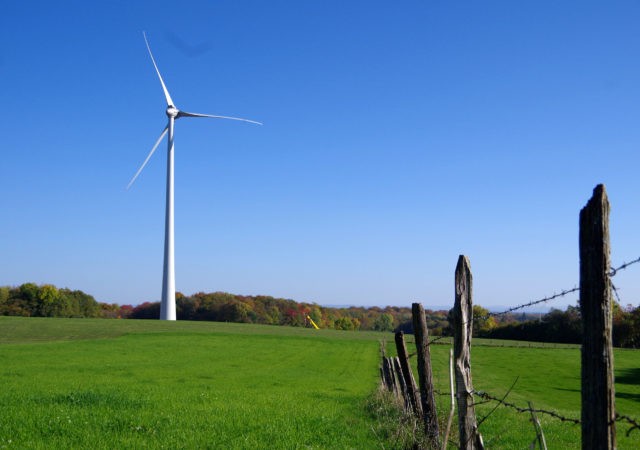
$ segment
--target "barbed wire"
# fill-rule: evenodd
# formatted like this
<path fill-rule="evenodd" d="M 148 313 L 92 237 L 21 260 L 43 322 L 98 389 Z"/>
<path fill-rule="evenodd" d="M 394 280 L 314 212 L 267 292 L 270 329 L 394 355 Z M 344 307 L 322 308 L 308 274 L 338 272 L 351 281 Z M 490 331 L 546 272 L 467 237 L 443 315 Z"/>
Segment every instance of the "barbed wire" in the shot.
<path fill-rule="evenodd" d="M 487 315 L 474 318 L 474 320 L 485 320 L 491 317 L 505 315 L 512 312 L 542 303 L 544 303 L 562 297 L 575 292 L 577 292 L 581 289 L 577 286 L 571 289 L 564 289 L 559 293 L 555 293 L 552 295 L 541 299 L 535 300 L 512 307 L 504 311 L 495 313 L 491 312 Z M 629 267 L 640 262 L 640 256 L 632 261 L 626 262 L 619 266 L 611 269 L 608 275 L 611 278 L 615 276 L 619 271 L 625 270 Z M 612 284 L 612 288 L 619 304 L 621 301 L 617 288 Z"/>
<path fill-rule="evenodd" d="M 445 396 L 450 397 L 451 395 L 451 393 L 449 392 L 443 392 L 437 389 L 434 389 L 433 392 L 437 395 L 441 396 Z"/>
<path fill-rule="evenodd" d="M 545 414 L 564 422 L 568 422 L 574 424 L 580 424 L 582 420 L 563 416 L 556 412 L 542 409 L 530 408 L 523 408 L 509 402 L 505 401 L 506 394 L 502 399 L 491 395 L 484 391 L 474 391 L 473 393 L 487 402 L 491 401 L 495 401 L 507 407 L 515 410 L 520 413 L 532 413 L 530 412 Z M 626 433 L 627 438 L 633 430 L 640 430 L 640 421 L 629 416 L 616 413 L 615 418 L 615 422 L 625 422 L 631 426 Z M 437 389 L 433 389 L 436 395 L 449 397 L 452 394 L 449 392 L 443 392 Z M 476 406 L 486 402 L 482 402 L 473 404 Z"/>
<path fill-rule="evenodd" d="M 626 262 L 619 266 L 620 267 L 613 268 L 610 270 L 609 275 L 610 277 L 614 277 L 620 270 L 624 270 L 628 268 L 628 267 L 637 263 L 640 263 L 640 257 L 638 257 L 638 258 L 629 262 Z"/>
<path fill-rule="evenodd" d="M 442 339 L 448 338 L 451 336 L 446 336 L 443 335 L 432 338 L 427 345 L 431 345 Z"/>
<path fill-rule="evenodd" d="M 499 401 L 494 408 L 477 423 L 478 427 L 497 410 L 501 403 L 504 404 L 505 401 L 507 397 L 511 392 L 519 379 L 519 375 L 514 381 L 503 397 Z"/>
<path fill-rule="evenodd" d="M 498 316 L 507 314 L 514 311 L 546 302 L 562 297 L 574 292 L 579 291 L 579 287 L 575 287 L 568 290 L 563 290 L 559 293 L 537 300 L 532 301 L 513 307 L 501 312 L 497 313 L 489 313 L 489 316 Z"/>
<path fill-rule="evenodd" d="M 580 424 L 581 422 L 579 419 L 569 418 L 561 415 L 556 412 L 542 409 L 528 408 L 522 408 L 512 403 L 504 401 L 504 400 L 491 395 L 484 391 L 474 391 L 474 394 L 483 399 L 491 401 L 496 401 L 505 406 L 514 409 L 520 413 L 532 413 L 530 412 L 545 414 L 560 420 L 563 422 L 569 422 L 575 424 Z"/>
<path fill-rule="evenodd" d="M 627 269 L 628 267 L 632 265 L 640 262 L 640 257 L 636 259 L 629 262 L 626 262 L 619 266 L 610 270 L 609 274 L 612 290 L 617 300 L 618 304 L 622 305 L 622 301 L 617 288 L 611 279 L 616 275 L 619 271 Z"/>
<path fill-rule="evenodd" d="M 618 304 L 622 305 L 622 303 L 618 290 L 612 281 L 611 282 L 611 287 L 614 294 L 618 303 Z"/>

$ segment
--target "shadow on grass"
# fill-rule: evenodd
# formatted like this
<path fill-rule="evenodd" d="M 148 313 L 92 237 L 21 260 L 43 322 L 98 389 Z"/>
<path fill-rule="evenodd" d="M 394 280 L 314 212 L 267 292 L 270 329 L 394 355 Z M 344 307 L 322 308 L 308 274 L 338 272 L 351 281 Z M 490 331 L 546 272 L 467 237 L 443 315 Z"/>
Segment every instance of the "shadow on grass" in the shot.
<path fill-rule="evenodd" d="M 636 393 L 629 393 L 616 391 L 615 396 L 616 399 L 626 399 L 632 401 L 639 402 L 640 404 L 640 394 Z M 555 388 L 555 390 L 571 392 L 579 393 L 582 392 L 578 389 Z"/>
<path fill-rule="evenodd" d="M 615 395 L 616 398 L 622 398 L 637 402 L 640 402 L 640 394 L 636 393 L 632 393 L 616 392 Z"/>
<path fill-rule="evenodd" d="M 632 368 L 626 369 L 616 370 L 615 381 L 616 383 L 623 384 L 637 385 L 640 384 L 640 368 Z"/>
<path fill-rule="evenodd" d="M 563 388 L 553 388 L 554 390 L 570 392 L 575 392 L 580 393 L 581 391 L 581 389 L 577 389 Z"/>

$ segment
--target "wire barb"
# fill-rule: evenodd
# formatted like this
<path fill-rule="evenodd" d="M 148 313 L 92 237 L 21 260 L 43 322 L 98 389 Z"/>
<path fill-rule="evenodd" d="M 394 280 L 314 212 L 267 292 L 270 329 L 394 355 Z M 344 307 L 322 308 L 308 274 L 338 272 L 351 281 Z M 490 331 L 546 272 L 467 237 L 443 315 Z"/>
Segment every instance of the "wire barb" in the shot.
<path fill-rule="evenodd" d="M 624 270 L 630 266 L 640 262 L 640 257 L 637 258 L 629 262 L 624 263 L 618 267 L 614 268 L 613 267 L 609 273 L 609 277 L 614 277 L 620 270 Z"/>

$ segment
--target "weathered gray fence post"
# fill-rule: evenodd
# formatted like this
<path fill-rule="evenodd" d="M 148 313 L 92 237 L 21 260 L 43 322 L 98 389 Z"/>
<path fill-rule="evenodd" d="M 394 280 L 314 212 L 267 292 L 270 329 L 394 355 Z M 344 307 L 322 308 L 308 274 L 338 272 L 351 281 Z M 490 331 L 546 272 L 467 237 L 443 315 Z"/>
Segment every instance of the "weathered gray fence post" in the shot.
<path fill-rule="evenodd" d="M 394 358 L 388 357 L 384 357 L 382 363 L 382 367 L 383 381 L 388 391 L 394 394 L 395 397 L 399 399 L 403 398 L 402 389 L 397 380 L 396 375 L 394 364 Z"/>
<path fill-rule="evenodd" d="M 412 313 L 414 334 L 417 353 L 417 364 L 419 380 L 421 405 L 424 419 L 425 431 L 428 438 L 438 445 L 439 439 L 439 427 L 438 423 L 432 374 L 430 350 L 428 341 L 429 336 L 425 312 L 423 306 L 419 303 L 412 303 Z"/>
<path fill-rule="evenodd" d="M 582 357 L 582 449 L 616 449 L 615 418 L 615 398 L 612 343 L 612 306 L 610 273 L 609 212 L 609 204 L 604 185 L 599 185 L 594 189 L 592 197 L 580 213 L 579 249 L 580 257 L 580 303 L 583 326 Z"/>
<path fill-rule="evenodd" d="M 394 369 L 394 374 L 399 393 L 401 398 L 402 398 L 405 411 L 411 411 L 411 404 L 408 393 L 407 387 L 400 362 L 399 357 L 393 357 L 392 361 Z"/>
<path fill-rule="evenodd" d="M 402 331 L 395 333 L 395 339 L 398 357 L 407 391 L 407 395 L 409 398 L 411 410 L 420 418 L 422 414 L 422 410 L 416 385 L 414 377 L 410 366 L 408 354 L 404 338 L 404 333 Z"/>
<path fill-rule="evenodd" d="M 454 339 L 455 372 L 456 380 L 456 395 L 458 406 L 460 449 L 483 449 L 483 441 L 478 429 L 474 408 L 473 391 L 470 362 L 470 351 L 473 321 L 472 302 L 472 276 L 468 257 L 460 255 L 457 264 L 455 274 L 455 300 L 452 317 L 453 321 Z"/>
<path fill-rule="evenodd" d="M 388 359 L 385 355 L 382 358 L 382 363 L 380 368 L 381 376 L 382 381 L 387 390 L 393 392 L 393 380 Z"/>

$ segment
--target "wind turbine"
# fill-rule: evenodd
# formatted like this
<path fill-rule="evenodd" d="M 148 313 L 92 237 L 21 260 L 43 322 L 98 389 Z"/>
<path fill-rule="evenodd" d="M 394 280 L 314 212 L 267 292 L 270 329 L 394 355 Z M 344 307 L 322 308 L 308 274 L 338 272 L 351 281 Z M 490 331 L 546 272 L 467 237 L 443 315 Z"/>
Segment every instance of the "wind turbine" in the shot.
<path fill-rule="evenodd" d="M 168 123 L 162 132 L 144 161 L 129 183 L 127 189 L 131 187 L 144 168 L 164 137 L 168 133 L 167 176 L 164 255 L 164 259 L 162 293 L 160 313 L 160 320 L 176 320 L 175 291 L 174 229 L 174 121 L 182 117 L 198 117 L 235 120 L 263 125 L 259 122 L 242 118 L 206 114 L 192 113 L 179 110 L 175 105 L 164 82 L 152 53 L 145 33 L 143 32 L 144 39 L 153 64 L 163 89 L 167 105 L 166 112 Z"/>

